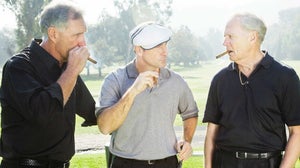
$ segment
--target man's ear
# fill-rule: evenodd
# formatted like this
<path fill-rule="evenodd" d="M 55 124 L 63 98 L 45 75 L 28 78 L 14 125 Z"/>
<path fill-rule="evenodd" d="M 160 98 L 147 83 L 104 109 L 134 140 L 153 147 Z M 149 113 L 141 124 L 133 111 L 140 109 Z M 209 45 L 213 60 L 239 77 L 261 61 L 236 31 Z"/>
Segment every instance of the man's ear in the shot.
<path fill-rule="evenodd" d="M 258 36 L 258 32 L 254 31 L 251 31 L 249 35 L 249 40 L 252 44 L 254 41 L 254 43 L 259 40 Z"/>
<path fill-rule="evenodd" d="M 56 42 L 56 41 L 58 34 L 57 29 L 54 27 L 49 27 L 48 30 L 48 36 L 49 40 L 54 41 L 52 42 Z"/>
<path fill-rule="evenodd" d="M 144 50 L 142 47 L 138 46 L 134 46 L 134 53 L 135 51 L 136 55 L 141 56 L 143 54 Z"/>

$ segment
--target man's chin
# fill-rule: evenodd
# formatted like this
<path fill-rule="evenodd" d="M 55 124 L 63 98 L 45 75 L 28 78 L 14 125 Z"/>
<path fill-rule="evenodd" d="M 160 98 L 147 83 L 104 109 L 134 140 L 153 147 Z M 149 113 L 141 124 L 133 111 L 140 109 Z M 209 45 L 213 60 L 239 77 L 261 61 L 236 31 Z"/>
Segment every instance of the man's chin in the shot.
<path fill-rule="evenodd" d="M 162 63 L 164 64 L 160 64 L 159 68 L 163 68 L 167 66 L 167 63 Z"/>

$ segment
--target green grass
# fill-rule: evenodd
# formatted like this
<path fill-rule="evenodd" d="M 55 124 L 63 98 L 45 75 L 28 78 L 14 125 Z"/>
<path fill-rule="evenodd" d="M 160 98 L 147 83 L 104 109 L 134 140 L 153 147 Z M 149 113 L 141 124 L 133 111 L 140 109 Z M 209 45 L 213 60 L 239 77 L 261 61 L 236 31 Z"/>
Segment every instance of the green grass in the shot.
<path fill-rule="evenodd" d="M 105 154 L 76 154 L 71 161 L 71 164 L 70 168 L 107 168 L 106 165 Z M 201 156 L 192 156 L 187 160 L 183 162 L 183 168 L 203 168 L 204 166 L 203 167 L 204 158 Z M 300 168 L 300 162 L 298 159 L 297 165 L 296 163 L 295 168 Z"/>
<path fill-rule="evenodd" d="M 106 165 L 105 154 L 76 154 L 71 161 L 71 165 L 70 168 L 106 168 Z M 203 158 L 199 156 L 192 156 L 192 157 L 188 159 L 189 160 L 183 162 L 183 168 L 199 168 L 199 166 L 202 167 L 203 163 Z"/>
<path fill-rule="evenodd" d="M 107 168 L 106 159 L 105 154 L 75 154 L 70 163 L 70 168 Z M 187 160 L 183 162 L 183 168 L 204 168 L 203 163 L 204 165 L 204 160 L 203 156 L 192 156 Z M 300 168 L 300 161 L 298 160 L 297 164 L 296 162 L 295 168 Z"/>
<path fill-rule="evenodd" d="M 77 154 L 72 158 L 70 168 L 106 168 L 106 163 L 105 154 Z"/>

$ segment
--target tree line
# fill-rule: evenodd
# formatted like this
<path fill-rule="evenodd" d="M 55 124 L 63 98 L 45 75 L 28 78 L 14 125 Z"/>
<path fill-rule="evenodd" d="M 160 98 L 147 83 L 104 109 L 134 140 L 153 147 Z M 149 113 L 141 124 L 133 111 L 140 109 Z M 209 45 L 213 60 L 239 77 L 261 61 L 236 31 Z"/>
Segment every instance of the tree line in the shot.
<path fill-rule="evenodd" d="M 106 66 L 110 66 L 114 64 L 125 64 L 132 60 L 134 57 L 128 35 L 130 30 L 140 22 L 152 20 L 167 26 L 172 15 L 172 7 L 173 0 L 167 0 L 163 1 L 155 0 L 112 0 L 117 13 L 114 17 L 104 10 L 99 17 L 97 24 L 92 25 L 88 25 L 88 31 L 86 35 L 89 48 L 93 56 L 98 62 L 97 67 L 99 71 L 99 75 L 101 75 L 101 69 Z M 199 37 L 192 33 L 188 26 L 182 25 L 177 30 L 173 29 L 173 34 L 172 39 L 169 43 L 169 63 L 178 65 L 187 66 L 198 64 L 203 61 L 212 60 L 216 54 L 221 52 L 225 49 L 222 45 L 223 39 L 223 30 L 212 28 L 208 31 L 206 35 Z M 37 17 L 44 5 L 52 0 L 4 0 L 1 5 L 9 9 L 15 14 L 17 23 L 17 28 L 13 30 L 4 29 L 0 31 L 0 44 L 2 48 L 2 55 L 0 62 L 3 66 L 4 61 L 24 47 L 28 45 L 33 38 L 41 38 L 41 33 L 39 30 Z M 300 7 L 280 11 L 279 16 L 279 22 L 268 27 L 267 35 L 263 44 L 263 49 L 267 49 L 270 53 L 278 59 L 287 59 L 300 60 L 300 49 L 299 45 L 300 35 Z M 88 69 L 92 64 L 87 64 Z"/>

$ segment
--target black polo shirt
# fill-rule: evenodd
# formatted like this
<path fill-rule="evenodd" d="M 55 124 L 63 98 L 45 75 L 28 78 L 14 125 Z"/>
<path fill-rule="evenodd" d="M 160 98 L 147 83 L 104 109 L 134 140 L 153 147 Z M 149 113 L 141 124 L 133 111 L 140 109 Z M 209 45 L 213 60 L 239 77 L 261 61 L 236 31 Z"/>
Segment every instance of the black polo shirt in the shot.
<path fill-rule="evenodd" d="M 75 115 L 76 113 L 85 118 L 85 125 L 96 125 L 95 108 L 95 101 L 80 77 L 78 77 L 76 85 L 67 103 L 63 107 L 63 97 L 61 88 L 56 81 L 58 80 L 65 68 L 60 67 L 57 60 L 39 46 L 37 42 L 33 41 L 30 46 L 25 49 L 19 54 L 8 60 L 3 69 L 1 89 L 1 105 L 2 109 L 1 116 L 1 128 L 0 153 L 3 158 L 11 158 L 15 159 L 22 158 L 41 158 L 58 160 L 63 161 L 70 160 L 75 152 L 74 136 L 75 122 Z"/>
<path fill-rule="evenodd" d="M 287 142 L 286 139 L 285 124 L 291 126 L 300 125 L 300 86 L 299 79 L 295 71 L 291 68 L 282 65 L 276 61 L 266 52 L 266 55 L 258 65 L 251 75 L 247 78 L 242 75 L 242 82 L 248 81 L 247 85 L 241 85 L 236 64 L 232 63 L 226 68 L 220 71 L 212 80 L 207 101 L 203 122 L 212 122 L 220 126 L 215 142 L 218 147 L 233 151 L 260 152 L 284 150 Z"/>

